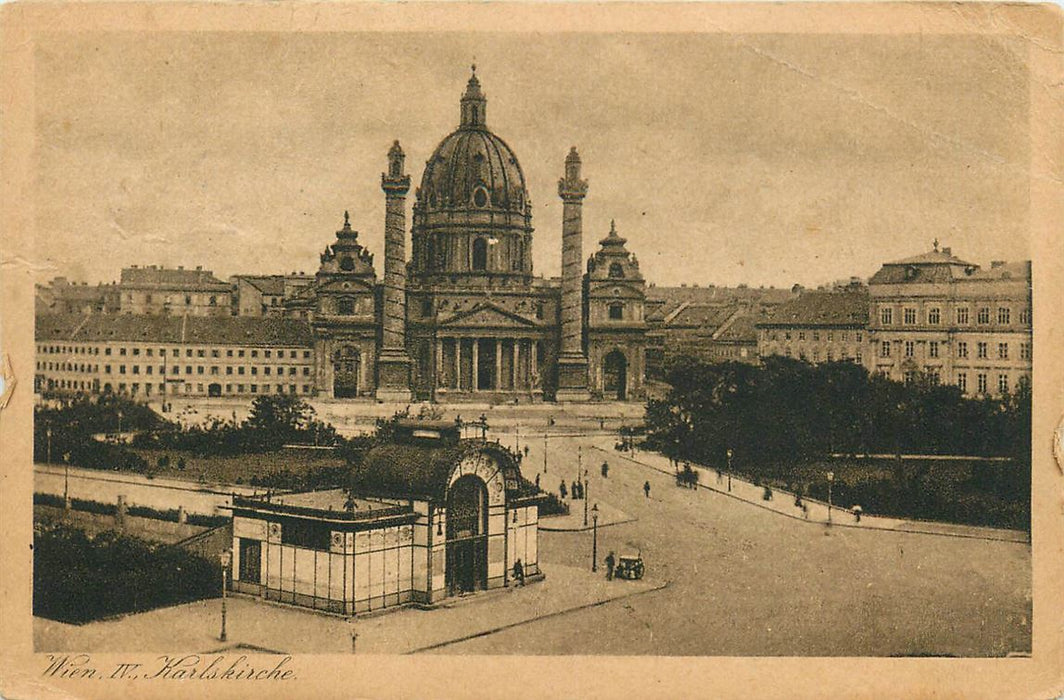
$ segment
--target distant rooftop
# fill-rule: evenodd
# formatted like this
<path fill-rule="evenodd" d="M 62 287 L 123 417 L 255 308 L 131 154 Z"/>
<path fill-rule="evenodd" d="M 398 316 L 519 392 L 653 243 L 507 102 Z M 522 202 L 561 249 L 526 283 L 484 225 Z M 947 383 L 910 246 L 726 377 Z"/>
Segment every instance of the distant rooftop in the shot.
<path fill-rule="evenodd" d="M 188 270 L 181 267 L 175 268 L 167 268 L 153 265 L 144 267 L 136 266 L 125 268 L 121 271 L 120 283 L 124 286 L 178 289 L 222 291 L 230 288 L 229 284 L 216 278 L 212 271 L 199 268 Z"/>
<path fill-rule="evenodd" d="M 846 326 L 863 325 L 867 323 L 869 306 L 869 295 L 863 287 L 852 290 L 844 291 L 805 291 L 797 299 L 782 305 L 770 312 L 758 325 L 765 326 Z"/>
<path fill-rule="evenodd" d="M 312 347 L 313 339 L 309 323 L 295 318 L 223 317 L 110 314 L 39 314 L 36 318 L 35 334 L 37 341 L 48 340 L 95 342 L 104 341 L 182 343 L 230 345 L 271 345 Z"/>

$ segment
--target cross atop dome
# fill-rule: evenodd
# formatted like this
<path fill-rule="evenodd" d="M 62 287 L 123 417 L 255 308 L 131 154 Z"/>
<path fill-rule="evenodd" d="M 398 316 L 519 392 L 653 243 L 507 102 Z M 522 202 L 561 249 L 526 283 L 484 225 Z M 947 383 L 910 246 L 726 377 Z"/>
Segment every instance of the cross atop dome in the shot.
<path fill-rule="evenodd" d="M 476 73 L 476 63 L 471 66 L 471 74 L 464 94 L 461 99 L 461 128 L 485 128 L 486 104 L 486 99 L 481 89 L 480 83 Z"/>

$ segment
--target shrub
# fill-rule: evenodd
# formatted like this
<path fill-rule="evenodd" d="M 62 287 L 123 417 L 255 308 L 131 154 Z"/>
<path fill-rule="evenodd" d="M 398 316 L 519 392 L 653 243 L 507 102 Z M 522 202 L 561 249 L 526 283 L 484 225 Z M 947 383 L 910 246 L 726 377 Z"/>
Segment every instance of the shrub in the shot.
<path fill-rule="evenodd" d="M 47 525 L 35 524 L 34 544 L 33 613 L 38 616 L 78 624 L 118 614 L 143 611 L 220 595 L 221 575 L 217 564 L 178 547 L 152 544 L 140 539 L 113 532 L 104 532 L 91 539 L 83 531 L 60 523 Z"/>

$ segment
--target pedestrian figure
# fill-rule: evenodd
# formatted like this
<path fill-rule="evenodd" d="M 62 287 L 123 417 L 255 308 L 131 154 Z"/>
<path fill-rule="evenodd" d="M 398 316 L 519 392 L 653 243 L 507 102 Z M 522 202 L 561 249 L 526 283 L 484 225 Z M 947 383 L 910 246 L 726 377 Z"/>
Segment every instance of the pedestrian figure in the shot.
<path fill-rule="evenodd" d="M 579 482 L 573 481 L 571 485 L 571 492 L 574 499 L 579 499 L 583 496 L 580 492 L 580 487 Z"/>
<path fill-rule="evenodd" d="M 608 462 L 603 461 L 601 468 L 601 473 L 603 478 L 607 478 L 608 476 L 609 467 Z"/>
<path fill-rule="evenodd" d="M 513 566 L 513 576 L 518 586 L 524 586 L 524 571 L 521 559 L 517 559 Z"/>
<path fill-rule="evenodd" d="M 860 505 L 853 505 L 852 511 L 855 517 L 855 522 L 859 523 L 861 519 L 862 509 Z"/>
<path fill-rule="evenodd" d="M 646 498 L 649 498 L 650 491 L 651 487 L 649 483 L 649 481 L 645 481 L 643 488 L 645 495 Z"/>
<path fill-rule="evenodd" d="M 537 491 L 540 487 L 540 473 L 537 472 L 535 478 L 535 485 L 537 489 Z"/>
<path fill-rule="evenodd" d="M 611 550 L 608 554 L 605 559 L 606 569 L 606 580 L 612 580 L 614 575 L 614 571 L 615 563 L 616 562 L 614 552 Z"/>
<path fill-rule="evenodd" d="M 559 488 L 559 492 L 562 499 L 565 499 L 567 496 L 567 489 L 566 484 L 563 479 L 560 484 Z"/>
<path fill-rule="evenodd" d="M 525 445 L 523 449 L 524 453 L 524 455 L 526 458 L 529 454 L 529 446 L 527 445 Z"/>
<path fill-rule="evenodd" d="M 722 483 L 723 479 L 723 475 L 722 470 L 718 467 L 716 470 L 717 484 Z"/>

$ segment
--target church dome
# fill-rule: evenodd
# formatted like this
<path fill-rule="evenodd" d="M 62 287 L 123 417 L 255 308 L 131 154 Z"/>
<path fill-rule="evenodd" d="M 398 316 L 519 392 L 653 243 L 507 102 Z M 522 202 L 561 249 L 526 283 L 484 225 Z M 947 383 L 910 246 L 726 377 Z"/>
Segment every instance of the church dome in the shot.
<path fill-rule="evenodd" d="M 442 140 L 427 163 L 417 195 L 418 204 L 423 211 L 457 210 L 480 211 L 504 211 L 523 214 L 527 203 L 527 194 L 524 176 L 515 154 L 503 140 L 489 130 L 486 125 L 486 101 L 474 70 L 461 101 L 461 122 L 460 127 Z"/>

